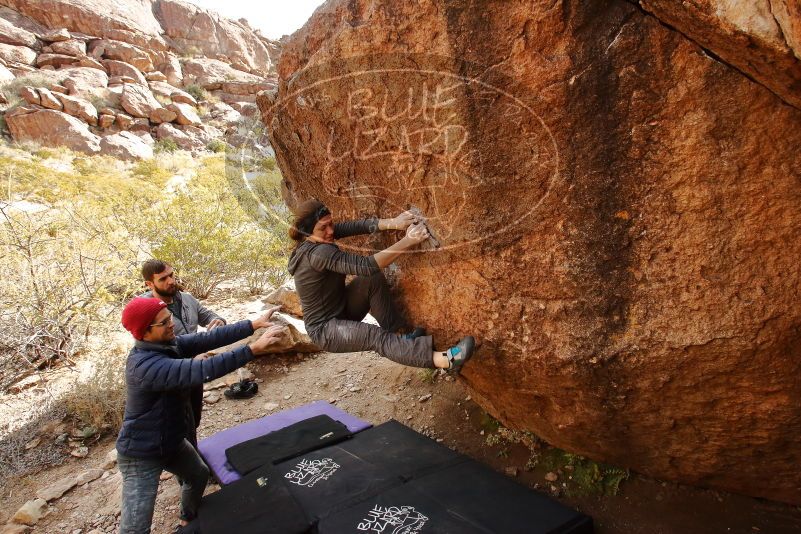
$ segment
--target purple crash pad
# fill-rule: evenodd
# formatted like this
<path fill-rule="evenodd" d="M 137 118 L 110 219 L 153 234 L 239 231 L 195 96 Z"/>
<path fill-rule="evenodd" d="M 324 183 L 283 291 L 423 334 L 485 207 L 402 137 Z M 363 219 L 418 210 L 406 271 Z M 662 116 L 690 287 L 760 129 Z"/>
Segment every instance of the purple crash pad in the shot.
<path fill-rule="evenodd" d="M 221 484 L 226 485 L 240 479 L 240 474 L 233 470 L 227 462 L 225 451 L 232 446 L 280 429 L 305 419 L 319 415 L 327 415 L 343 424 L 353 433 L 359 432 L 372 426 L 370 423 L 363 421 L 324 401 L 317 401 L 292 409 L 283 411 L 221 431 L 200 441 L 198 445 L 199 451 L 214 474 Z"/>

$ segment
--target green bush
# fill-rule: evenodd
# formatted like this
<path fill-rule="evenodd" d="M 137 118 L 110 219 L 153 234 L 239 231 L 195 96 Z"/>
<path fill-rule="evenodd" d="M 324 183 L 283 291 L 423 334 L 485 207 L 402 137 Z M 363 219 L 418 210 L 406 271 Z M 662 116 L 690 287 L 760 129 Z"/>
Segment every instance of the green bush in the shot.
<path fill-rule="evenodd" d="M 172 101 L 170 97 L 159 94 L 154 94 L 155 99 L 161 104 L 166 107 L 172 103 Z"/>
<path fill-rule="evenodd" d="M 286 227 L 272 219 L 260 220 L 240 201 L 241 187 L 228 182 L 224 154 L 193 159 L 182 151 L 131 164 L 104 156 L 87 156 L 59 150 L 62 165 L 55 168 L 41 161 L 54 155 L 51 150 L 37 152 L 36 157 L 9 149 L 0 159 L 1 177 L 7 197 L 41 204 L 42 211 L 26 213 L 4 205 L 0 211 L 0 265 L 7 274 L 0 283 L 0 389 L 12 383 L 22 374 L 75 357 L 85 349 L 88 336 L 107 335 L 107 328 L 118 328 L 119 306 L 142 285 L 136 271 L 145 255 L 157 256 L 173 264 L 190 292 L 202 299 L 223 281 L 237 281 L 255 295 L 282 283 L 287 275 L 285 270 L 287 245 Z M 75 401 L 70 406 L 76 418 L 88 424 L 112 419 L 116 409 L 100 406 L 98 401 Z M 253 187 L 272 195 L 266 202 L 279 206 L 280 198 L 273 189 L 281 184 L 279 173 L 254 176 Z M 187 178 L 174 192 L 165 186 L 175 173 Z M 103 396 L 101 392 L 87 392 L 88 397 Z"/>
<path fill-rule="evenodd" d="M 154 150 L 156 153 L 160 153 L 164 152 L 168 153 L 172 153 L 178 150 L 178 146 L 175 140 L 168 138 L 156 140 Z"/>
<path fill-rule="evenodd" d="M 207 144 L 207 150 L 216 153 L 221 153 L 226 151 L 227 145 L 225 142 L 219 139 L 214 139 Z"/>
<path fill-rule="evenodd" d="M 164 167 L 159 159 L 154 158 L 152 159 L 145 159 L 137 161 L 132 167 L 131 172 L 132 176 L 148 182 L 158 187 L 163 187 L 173 174 Z"/>
<path fill-rule="evenodd" d="M 545 452 L 541 463 L 550 471 L 561 469 L 568 473 L 567 478 L 570 482 L 567 486 L 567 494 L 571 496 L 600 495 L 616 495 L 622 482 L 628 478 L 629 474 L 628 470 L 596 462 L 578 455 L 572 454 L 557 448 L 552 448 Z"/>
<path fill-rule="evenodd" d="M 283 281 L 286 249 L 282 232 L 260 226 L 240 204 L 237 194 L 225 176 L 225 158 L 218 156 L 206 157 L 185 190 L 180 190 L 157 206 L 142 223 L 142 240 L 150 244 L 152 255 L 168 262 L 176 268 L 185 288 L 199 298 L 206 298 L 222 281 L 243 280 L 251 292 L 258 293 Z"/>
<path fill-rule="evenodd" d="M 261 160 L 261 169 L 267 172 L 272 172 L 276 170 L 276 162 L 274 157 L 266 157 Z"/>
<path fill-rule="evenodd" d="M 184 50 L 181 57 L 186 58 L 192 58 L 198 55 L 202 55 L 203 51 L 196 45 L 188 45 Z"/>
<path fill-rule="evenodd" d="M 198 102 L 203 101 L 208 99 L 208 92 L 201 86 L 197 84 L 190 84 L 184 88 L 185 93 L 186 92 L 196 99 Z"/>

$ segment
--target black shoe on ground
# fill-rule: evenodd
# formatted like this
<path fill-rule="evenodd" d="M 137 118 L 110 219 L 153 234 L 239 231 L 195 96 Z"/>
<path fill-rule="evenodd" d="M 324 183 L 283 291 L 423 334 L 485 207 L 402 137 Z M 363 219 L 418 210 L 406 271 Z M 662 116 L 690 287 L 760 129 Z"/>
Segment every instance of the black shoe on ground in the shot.
<path fill-rule="evenodd" d="M 227 389 L 224 392 L 225 397 L 231 399 L 247 399 L 252 397 L 258 392 L 258 383 L 248 380 L 243 380 L 233 384 Z"/>

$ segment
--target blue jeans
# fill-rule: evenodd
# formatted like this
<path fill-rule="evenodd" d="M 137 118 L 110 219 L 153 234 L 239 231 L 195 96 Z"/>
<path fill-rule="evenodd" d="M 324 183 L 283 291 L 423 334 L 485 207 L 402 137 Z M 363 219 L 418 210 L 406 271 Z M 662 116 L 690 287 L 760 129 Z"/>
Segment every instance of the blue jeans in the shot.
<path fill-rule="evenodd" d="M 118 465 L 123 478 L 120 534 L 150 534 L 151 525 L 161 472 L 165 470 L 175 475 L 182 485 L 181 500 L 181 519 L 191 521 L 195 517 L 209 477 L 209 470 L 193 446 L 185 438 L 178 450 L 167 459 L 155 458 L 133 458 L 118 454 Z"/>

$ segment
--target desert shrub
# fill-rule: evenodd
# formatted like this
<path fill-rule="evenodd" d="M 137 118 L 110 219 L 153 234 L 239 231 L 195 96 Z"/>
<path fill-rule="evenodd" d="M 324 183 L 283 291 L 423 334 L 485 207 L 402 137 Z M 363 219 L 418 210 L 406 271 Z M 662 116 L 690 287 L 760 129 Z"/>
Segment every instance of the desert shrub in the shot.
<path fill-rule="evenodd" d="M 199 102 L 202 101 L 207 100 L 209 95 L 207 91 L 201 86 L 197 84 L 190 84 L 184 88 L 184 91 L 191 95 L 193 97 Z"/>
<path fill-rule="evenodd" d="M 168 138 L 156 140 L 154 150 L 156 153 L 160 153 L 164 152 L 168 153 L 172 153 L 178 150 L 178 146 L 175 140 Z"/>
<path fill-rule="evenodd" d="M 261 294 L 267 290 L 280 286 L 287 280 L 288 276 L 286 265 L 286 247 L 282 240 L 275 235 L 271 236 L 265 232 L 256 230 L 253 235 L 258 238 L 254 240 L 247 238 L 239 239 L 238 250 L 236 255 L 238 259 L 237 271 L 245 283 L 251 296 Z"/>
<path fill-rule="evenodd" d="M 226 151 L 227 145 L 225 142 L 219 139 L 214 139 L 207 144 L 207 150 L 216 153 L 221 153 Z"/>
<path fill-rule="evenodd" d="M 108 107 L 109 108 L 121 108 L 121 103 L 120 95 L 105 89 L 104 91 L 94 93 L 88 97 L 88 101 L 98 110 Z"/>
<path fill-rule="evenodd" d="M 47 147 L 43 147 L 34 151 L 33 154 L 36 157 L 40 159 L 49 159 L 54 157 L 59 153 L 55 150 Z"/>
<path fill-rule="evenodd" d="M 196 45 L 188 45 L 183 51 L 181 57 L 186 58 L 192 58 L 203 53 L 202 49 Z"/>
<path fill-rule="evenodd" d="M 177 192 L 154 208 L 142 227 L 142 240 L 149 243 L 152 254 L 172 264 L 178 272 L 185 288 L 199 298 L 204 298 L 223 281 L 243 279 L 251 292 L 257 293 L 283 280 L 283 266 L 286 260 L 283 232 L 260 225 L 240 203 L 236 188 L 227 180 L 224 157 L 211 156 L 204 159 L 186 188 Z"/>
<path fill-rule="evenodd" d="M 90 378 L 78 381 L 73 389 L 67 394 L 63 400 L 67 413 L 79 428 L 90 428 L 102 433 L 115 432 L 119 429 L 122 421 L 126 391 L 125 384 L 125 361 L 127 354 L 123 349 L 117 347 L 98 351 L 98 358 L 95 363 L 94 372 Z"/>
<path fill-rule="evenodd" d="M 63 404 L 55 401 L 52 397 L 44 402 L 32 405 L 29 409 L 29 422 L 20 426 L 11 426 L 10 422 L 0 423 L 0 484 L 4 484 L 9 478 L 24 476 L 42 469 L 62 464 L 68 456 L 64 454 L 63 445 L 59 445 L 54 439 L 52 435 L 42 435 L 42 429 L 62 420 L 66 414 Z M 40 439 L 41 443 L 35 447 L 30 448 L 26 446 L 35 439 Z"/>
<path fill-rule="evenodd" d="M 37 73 L 31 73 L 16 78 L 0 86 L 0 90 L 7 101 L 9 109 L 21 104 L 23 101 L 19 95 L 19 91 L 23 86 L 40 87 L 49 87 L 52 82 L 48 77 Z"/>
<path fill-rule="evenodd" d="M 173 174 L 161 163 L 160 159 L 154 158 L 152 159 L 145 159 L 137 161 L 131 168 L 131 175 L 145 181 L 149 182 L 158 187 L 163 187 Z"/>
<path fill-rule="evenodd" d="M 224 281 L 239 281 L 254 294 L 284 282 L 287 241 L 285 227 L 277 227 L 274 219 L 259 220 L 239 198 L 240 188 L 228 181 L 223 154 L 198 159 L 180 150 L 155 159 L 129 164 L 105 157 L 68 154 L 58 162 L 43 163 L 49 152 L 32 157 L 11 149 L 0 156 L 0 180 L 9 203 L 0 204 L 0 266 L 8 273 L 0 283 L 0 389 L 35 370 L 72 359 L 86 349 L 88 336 L 105 335 L 110 327 L 118 328 L 119 307 L 142 285 L 136 270 L 145 256 L 156 255 L 175 265 L 188 291 L 202 298 Z M 75 401 L 71 409 L 77 419 L 87 422 L 105 420 L 108 425 L 115 409 L 97 405 L 97 415 L 88 409 L 93 402 Z M 268 191 L 270 205 L 280 201 L 273 190 L 280 182 L 280 175 L 263 173 L 252 176 L 253 189 Z M 165 186 L 175 173 L 185 178 L 175 190 Z M 23 199 L 33 204 L 16 203 Z M 32 206 L 37 212 L 24 211 Z"/>
<path fill-rule="evenodd" d="M 88 335 L 96 326 L 104 324 L 109 309 L 128 294 L 127 287 L 133 254 L 124 242 L 112 243 L 115 236 L 105 225 L 102 212 L 98 210 L 81 213 L 79 209 L 53 208 L 33 213 L 19 210 L 8 204 L 0 204 L 0 253 L 5 274 L 0 280 L 0 321 L 3 325 L 0 335 L 0 388 L 5 388 L 27 373 L 69 360 L 82 349 Z"/>
<path fill-rule="evenodd" d="M 276 169 L 276 163 L 275 158 L 270 156 L 271 157 L 265 157 L 260 161 L 260 165 L 262 169 L 266 172 L 274 172 Z"/>

